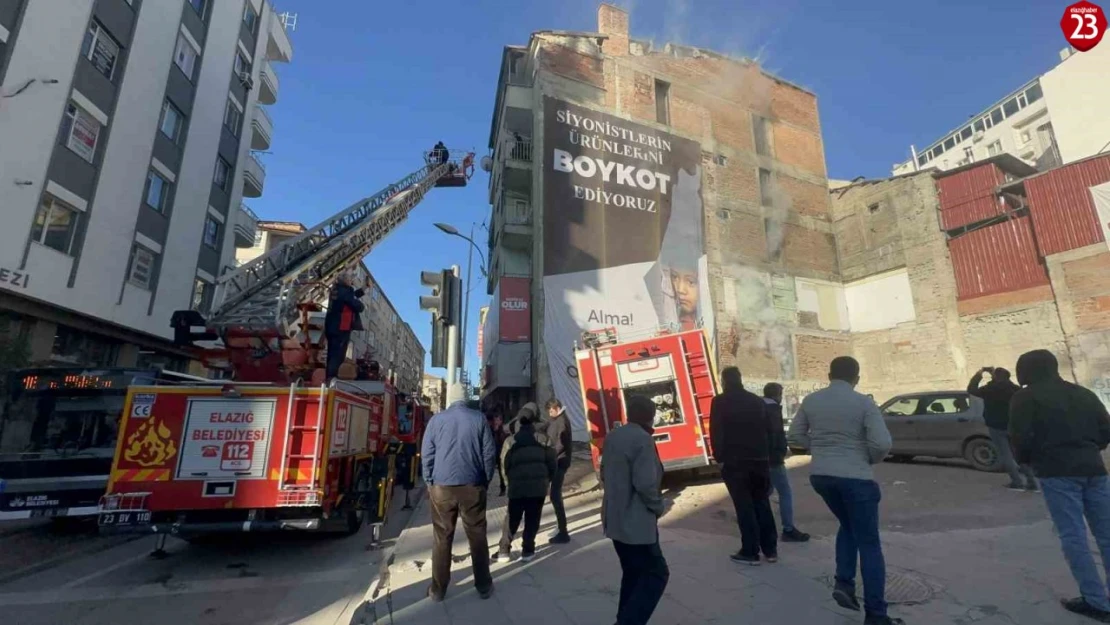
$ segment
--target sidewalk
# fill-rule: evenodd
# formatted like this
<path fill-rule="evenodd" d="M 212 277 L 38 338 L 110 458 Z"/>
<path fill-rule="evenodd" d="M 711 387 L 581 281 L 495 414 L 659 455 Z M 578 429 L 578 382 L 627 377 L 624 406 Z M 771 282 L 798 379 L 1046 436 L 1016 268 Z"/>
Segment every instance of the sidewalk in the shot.
<path fill-rule="evenodd" d="M 409 527 L 398 539 L 388 577 L 375 608 L 379 623 L 435 625 L 567 624 L 596 625 L 614 622 L 621 573 L 610 542 L 602 536 L 599 515 L 601 493 L 596 491 L 567 499 L 573 543 L 551 547 L 545 541 L 555 522 L 550 507 L 546 506 L 536 559 L 526 564 L 519 562 L 519 536 L 510 562 L 492 564 L 496 593 L 488 600 L 480 600 L 473 587 L 467 544 L 460 524 L 455 540 L 452 583 L 444 603 L 427 600 L 432 536 L 427 500 L 422 498 Z M 957 625 L 1085 625 L 1093 622 L 1065 612 L 1057 600 L 1077 594 L 1048 521 L 1028 525 L 922 534 L 884 533 L 892 613 L 915 625 L 951 623 Z M 762 625 L 844 625 L 862 622 L 862 615 L 841 610 L 830 600 L 829 576 L 832 568 L 834 536 L 815 537 L 808 545 L 782 544 L 779 564 L 750 567 L 735 565 L 726 556 L 738 547 L 738 537 L 667 527 L 667 518 L 700 513 L 698 509 L 669 510 L 661 526 L 662 549 L 672 570 L 668 588 L 651 622 L 659 625 L 747 623 Z M 495 548 L 505 514 L 504 498 L 491 498 L 488 516 L 491 552 Z"/>

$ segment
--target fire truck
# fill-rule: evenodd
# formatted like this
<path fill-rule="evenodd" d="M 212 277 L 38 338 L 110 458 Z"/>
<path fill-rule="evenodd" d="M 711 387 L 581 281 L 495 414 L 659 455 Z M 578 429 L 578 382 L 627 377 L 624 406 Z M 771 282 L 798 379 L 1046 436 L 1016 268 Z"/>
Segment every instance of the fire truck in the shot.
<path fill-rule="evenodd" d="M 379 241 L 398 227 L 432 187 L 464 187 L 473 172 L 473 154 L 447 163 L 426 155 L 424 167 L 220 278 L 209 317 L 194 311 L 177 311 L 171 320 L 177 344 L 192 346 L 209 367 L 228 369 L 232 379 L 159 386 L 131 385 L 126 397 L 106 494 L 99 501 L 98 520 L 102 532 L 189 536 L 208 533 L 277 530 L 317 530 L 356 533 L 365 521 L 379 529 L 388 512 L 399 459 L 412 452 L 391 443 L 405 440 L 418 445 L 423 426 L 407 398 L 369 366 L 369 375 L 350 374 L 359 368 L 347 363 L 337 380 L 326 381 L 321 364 L 326 348 L 323 326 L 328 293 L 339 273 L 355 266 Z"/>
<path fill-rule="evenodd" d="M 582 340 L 576 347 L 577 371 L 591 439 L 591 452 L 595 470 L 599 470 L 604 440 L 610 430 L 626 422 L 626 401 L 637 395 L 647 397 L 656 407 L 653 436 L 665 471 L 677 471 L 709 466 L 712 462 L 709 416 L 712 399 L 717 393 L 717 377 L 708 338 L 702 329 L 679 331 L 663 328 L 639 335 L 620 337 L 614 327 L 583 333 Z"/>

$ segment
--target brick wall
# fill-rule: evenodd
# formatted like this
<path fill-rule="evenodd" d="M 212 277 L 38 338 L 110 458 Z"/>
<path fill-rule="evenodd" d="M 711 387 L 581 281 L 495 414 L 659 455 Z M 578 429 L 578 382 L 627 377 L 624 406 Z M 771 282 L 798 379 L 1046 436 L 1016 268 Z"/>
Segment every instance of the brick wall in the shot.
<path fill-rule="evenodd" d="M 799 379 L 827 379 L 830 363 L 833 358 L 852 354 L 851 340 L 846 337 L 812 336 L 800 334 L 795 336 L 796 345 L 798 374 Z"/>
<path fill-rule="evenodd" d="M 1062 264 L 1063 274 L 1075 316 L 1077 333 L 1110 329 L 1110 251 Z"/>

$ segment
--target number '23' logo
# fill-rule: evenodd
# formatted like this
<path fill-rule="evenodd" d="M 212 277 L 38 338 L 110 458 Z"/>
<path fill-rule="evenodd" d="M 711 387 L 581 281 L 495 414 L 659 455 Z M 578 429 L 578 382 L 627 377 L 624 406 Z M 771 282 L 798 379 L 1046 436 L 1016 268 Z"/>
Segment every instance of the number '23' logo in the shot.
<path fill-rule="evenodd" d="M 1070 46 L 1081 52 L 1085 52 L 1094 48 L 1102 39 L 1107 29 L 1107 19 L 1106 14 L 1101 7 L 1086 0 L 1082 0 L 1065 8 L 1060 24 L 1065 38 Z"/>

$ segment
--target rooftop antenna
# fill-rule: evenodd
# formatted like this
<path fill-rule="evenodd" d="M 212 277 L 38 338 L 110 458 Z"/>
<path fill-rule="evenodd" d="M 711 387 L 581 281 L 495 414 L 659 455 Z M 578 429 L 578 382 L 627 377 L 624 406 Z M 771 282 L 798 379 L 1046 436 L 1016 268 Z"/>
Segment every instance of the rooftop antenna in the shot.
<path fill-rule="evenodd" d="M 282 12 L 279 16 L 283 23 L 283 27 L 287 30 L 295 32 L 297 23 L 298 13 Z"/>

